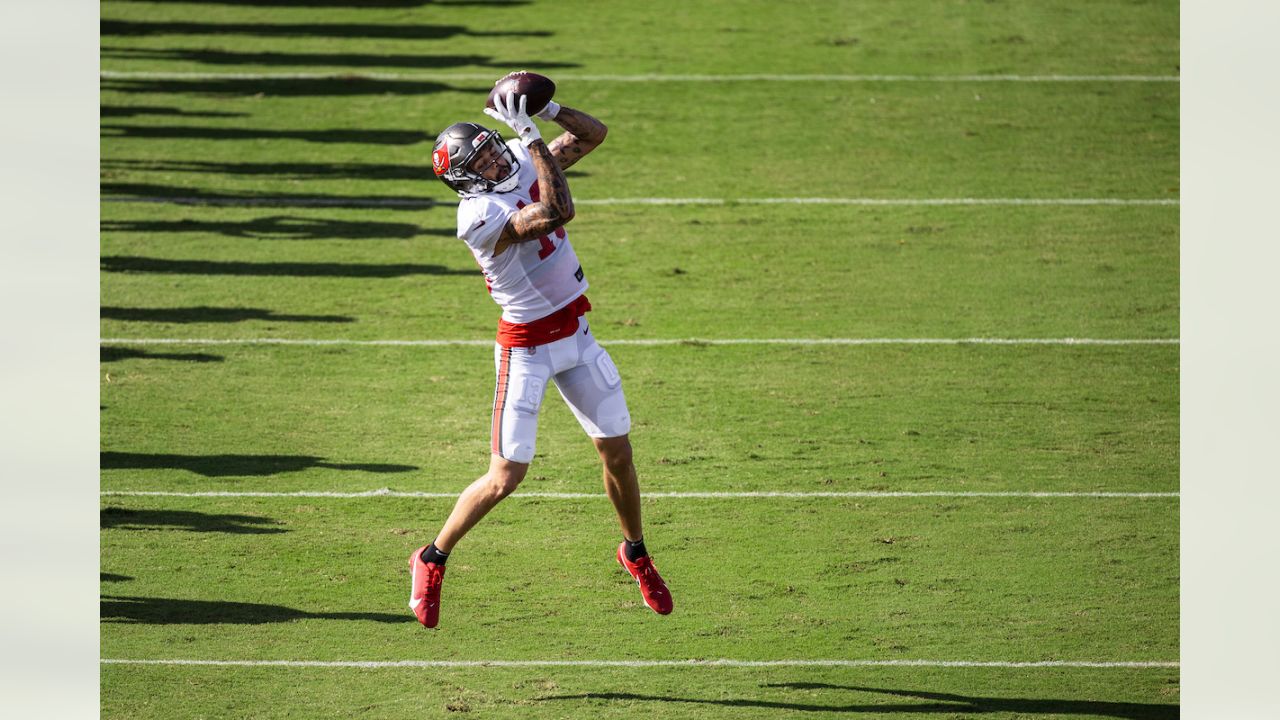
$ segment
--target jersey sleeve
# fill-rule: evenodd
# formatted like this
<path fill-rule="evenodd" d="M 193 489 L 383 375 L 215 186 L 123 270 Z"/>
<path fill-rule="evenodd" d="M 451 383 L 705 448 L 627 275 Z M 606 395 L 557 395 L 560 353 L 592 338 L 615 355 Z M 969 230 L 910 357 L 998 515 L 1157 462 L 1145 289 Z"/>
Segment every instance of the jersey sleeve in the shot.
<path fill-rule="evenodd" d="M 457 236 L 474 250 L 491 253 L 502 230 L 514 210 L 508 209 L 483 197 L 477 197 L 465 202 L 458 212 Z"/>

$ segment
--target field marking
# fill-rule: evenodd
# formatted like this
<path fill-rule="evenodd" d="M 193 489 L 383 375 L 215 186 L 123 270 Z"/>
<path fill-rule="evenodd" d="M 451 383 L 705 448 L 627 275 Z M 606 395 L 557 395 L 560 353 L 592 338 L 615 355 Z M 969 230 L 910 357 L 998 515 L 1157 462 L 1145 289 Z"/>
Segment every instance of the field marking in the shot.
<path fill-rule="evenodd" d="M 635 83 L 640 82 L 846 82 L 854 83 L 871 82 L 974 83 L 1008 82 L 1021 83 L 1082 83 L 1105 82 L 1144 83 L 1180 83 L 1180 76 L 1123 74 L 1095 75 L 1042 74 L 1038 75 L 1004 74 L 940 75 L 882 74 L 788 74 L 766 73 L 722 74 L 577 74 L 556 74 L 556 81 L 605 82 Z M 495 73 L 428 73 L 350 72 L 236 73 L 127 71 L 100 71 L 100 80 L 303 80 L 339 80 L 468 81 L 493 82 Z"/>
<path fill-rule="evenodd" d="M 1169 198 L 850 198 L 828 197 L 730 198 L 697 198 L 636 197 L 622 198 L 575 199 L 575 205 L 592 206 L 612 206 L 631 205 L 656 206 L 797 205 L 881 206 L 1180 206 L 1180 200 Z M 452 207 L 458 204 L 453 200 L 390 198 L 294 197 L 176 196 L 154 197 L 138 196 L 106 196 L 100 198 L 102 202 L 123 203 L 148 203 L 240 207 L 270 206 L 428 209 L 438 207 Z"/>
<path fill-rule="evenodd" d="M 722 492 L 674 491 L 670 492 L 644 492 L 645 498 L 715 499 L 738 498 L 1180 498 L 1180 492 L 1032 491 L 842 491 L 728 491 Z M 375 490 L 349 492 L 325 491 L 100 491 L 100 497 L 168 497 L 201 498 L 237 497 L 284 498 L 433 498 L 452 499 L 457 497 L 458 492 L 432 492 L 398 491 L 383 488 Z M 509 497 L 516 499 L 588 499 L 607 500 L 607 495 L 600 493 L 542 492 L 517 492 Z"/>
<path fill-rule="evenodd" d="M 782 667 L 931 667 L 954 668 L 1180 668 L 1180 661 L 1012 661 L 914 660 L 826 659 L 804 660 L 764 660 L 760 661 L 724 659 L 696 660 L 454 660 L 343 661 L 295 660 L 209 660 L 187 659 L 136 659 L 102 658 L 99 663 L 106 665 L 230 666 L 263 667 L 372 668 L 479 668 L 606 667 L 644 668 L 671 667 L 720 667 L 743 668 Z"/>
<path fill-rule="evenodd" d="M 616 339 L 603 341 L 602 346 L 667 346 L 680 345 L 703 346 L 764 345 L 839 346 L 912 345 L 993 345 L 997 346 L 1020 345 L 1115 346 L 1146 345 L 1180 345 L 1180 338 L 1123 338 L 1117 339 L 1095 338 L 731 338 L 727 339 L 699 338 L 667 339 L 652 338 L 648 339 Z M 332 346 L 491 347 L 495 342 L 490 339 L 355 340 L 351 339 L 233 338 L 101 338 L 100 345 L 269 345 Z"/>

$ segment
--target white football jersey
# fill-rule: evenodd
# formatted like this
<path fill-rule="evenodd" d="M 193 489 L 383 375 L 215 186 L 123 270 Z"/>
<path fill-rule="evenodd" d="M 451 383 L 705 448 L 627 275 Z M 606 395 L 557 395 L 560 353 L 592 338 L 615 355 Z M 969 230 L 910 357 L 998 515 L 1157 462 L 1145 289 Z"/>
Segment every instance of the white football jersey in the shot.
<path fill-rule="evenodd" d="M 507 143 L 519 165 L 519 183 L 516 189 L 506 193 L 493 192 L 464 196 L 459 202 L 457 236 L 467 244 L 482 269 L 491 296 L 503 309 L 502 319 L 512 323 L 527 323 L 544 317 L 566 306 L 586 291 L 588 287 L 583 271 L 563 227 L 539 239 L 513 244 L 495 258 L 493 251 L 503 228 L 513 213 L 538 200 L 537 176 L 530 153 L 517 139 Z"/>

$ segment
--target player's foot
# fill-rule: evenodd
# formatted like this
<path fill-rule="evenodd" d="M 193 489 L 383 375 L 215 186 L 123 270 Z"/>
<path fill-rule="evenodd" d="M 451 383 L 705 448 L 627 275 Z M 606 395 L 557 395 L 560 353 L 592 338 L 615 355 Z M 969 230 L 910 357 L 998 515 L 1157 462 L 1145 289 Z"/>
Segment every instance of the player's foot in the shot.
<path fill-rule="evenodd" d="M 644 602 L 649 608 L 658 613 L 664 615 L 671 613 L 673 608 L 673 603 L 669 590 L 654 566 L 650 557 L 646 555 L 633 562 L 627 560 L 624 551 L 624 543 L 620 543 L 617 550 L 617 560 L 631 575 L 637 582 L 640 588 Z"/>
<path fill-rule="evenodd" d="M 428 628 L 434 628 L 438 625 L 442 582 L 445 566 L 434 563 L 426 563 L 420 557 L 427 546 L 423 546 L 414 551 L 409 560 L 411 575 L 411 592 L 409 606 L 421 624 Z"/>

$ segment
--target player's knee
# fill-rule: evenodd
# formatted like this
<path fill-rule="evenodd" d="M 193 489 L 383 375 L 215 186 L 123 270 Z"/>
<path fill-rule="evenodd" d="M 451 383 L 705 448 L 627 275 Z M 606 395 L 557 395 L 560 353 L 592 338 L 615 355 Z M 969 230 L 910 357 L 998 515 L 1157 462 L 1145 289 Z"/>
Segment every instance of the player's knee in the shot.
<path fill-rule="evenodd" d="M 527 464 L 513 462 L 494 456 L 488 475 L 488 489 L 490 494 L 499 500 L 506 497 L 515 491 L 526 475 L 528 468 Z"/>
<path fill-rule="evenodd" d="M 633 466 L 633 454 L 632 447 L 627 436 L 597 439 L 597 446 L 602 460 L 608 470 L 615 475 L 621 475 L 629 472 Z"/>

